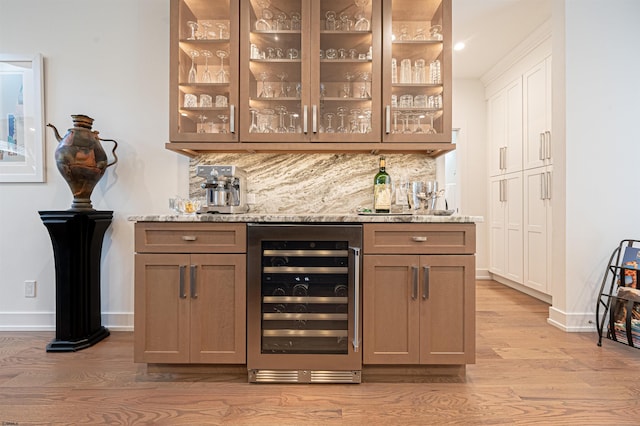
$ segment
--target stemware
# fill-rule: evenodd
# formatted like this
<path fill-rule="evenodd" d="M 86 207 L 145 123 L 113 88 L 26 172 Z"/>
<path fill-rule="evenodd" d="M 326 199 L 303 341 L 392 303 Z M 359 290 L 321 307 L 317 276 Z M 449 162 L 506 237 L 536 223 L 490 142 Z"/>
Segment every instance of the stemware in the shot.
<path fill-rule="evenodd" d="M 205 66 L 204 71 L 202 75 L 202 82 L 205 83 L 211 83 L 212 81 L 212 76 L 210 71 L 208 67 L 208 59 L 213 56 L 211 51 L 207 50 L 204 50 L 200 52 L 200 54 L 205 57 Z"/>
<path fill-rule="evenodd" d="M 195 65 L 195 58 L 199 56 L 199 52 L 196 50 L 190 50 L 189 54 L 191 58 L 191 67 L 189 71 L 188 78 L 188 82 L 191 83 L 196 83 L 197 75 L 197 71 Z"/>
<path fill-rule="evenodd" d="M 333 113 L 327 113 L 325 114 L 325 118 L 327 121 L 327 125 L 325 128 L 325 132 L 328 133 L 335 133 L 335 129 L 332 126 L 332 119 L 334 118 L 335 114 Z"/>
<path fill-rule="evenodd" d="M 361 130 L 359 125 L 359 121 L 361 118 L 361 110 L 359 109 L 351 109 L 350 112 L 350 128 L 349 132 L 352 133 L 361 133 Z"/>
<path fill-rule="evenodd" d="M 198 128 L 197 133 L 205 133 L 205 120 L 207 120 L 207 118 L 205 115 L 201 114 L 198 116 L 200 123 L 200 124 Z"/>
<path fill-rule="evenodd" d="M 286 13 L 282 12 L 279 12 L 276 17 L 276 30 L 280 31 L 281 30 L 289 30 L 291 25 Z"/>
<path fill-rule="evenodd" d="M 370 21 L 366 17 L 365 8 L 370 0 L 355 0 L 355 4 L 359 10 L 355 15 L 356 21 L 354 27 L 355 31 L 370 31 Z"/>
<path fill-rule="evenodd" d="M 347 114 L 347 108 L 342 106 L 337 108 L 337 114 L 340 118 L 340 124 L 336 131 L 339 133 L 346 133 L 349 131 L 348 130 L 345 126 L 344 119 Z"/>
<path fill-rule="evenodd" d="M 227 25 L 223 23 L 216 23 L 216 27 L 218 28 L 218 38 L 221 40 L 228 39 L 229 37 L 229 35 L 227 31 Z"/>
<path fill-rule="evenodd" d="M 266 85 L 266 80 L 269 76 L 270 75 L 266 72 L 260 72 L 259 76 L 261 80 L 261 91 L 258 97 L 262 98 L 269 97 L 267 92 Z"/>
<path fill-rule="evenodd" d="M 187 25 L 191 30 L 191 32 L 187 40 L 196 40 L 196 32 L 198 28 L 198 23 L 194 21 L 189 21 L 188 20 Z"/>
<path fill-rule="evenodd" d="M 344 31 L 352 31 L 353 23 L 353 21 L 347 13 L 343 11 L 339 16 L 341 24 L 341 30 Z"/>
<path fill-rule="evenodd" d="M 360 97 L 363 98 L 369 98 L 372 96 L 371 95 L 368 89 L 368 83 L 370 79 L 371 75 L 369 72 L 364 72 L 360 75 L 364 83 L 361 89 Z"/>
<path fill-rule="evenodd" d="M 336 29 L 336 12 L 331 10 L 330 10 L 326 12 L 325 17 L 326 18 L 325 23 L 325 29 L 331 31 L 337 30 Z"/>
<path fill-rule="evenodd" d="M 272 11 L 265 6 L 262 10 L 261 18 L 256 21 L 255 26 L 256 31 L 270 31 L 272 28 L 271 21 L 274 15 Z"/>
<path fill-rule="evenodd" d="M 427 129 L 426 133 L 429 134 L 436 134 L 437 132 L 435 128 L 434 127 L 434 118 L 436 114 L 436 111 L 427 111 L 426 114 L 430 119 L 430 125 L 429 129 Z"/>
<path fill-rule="evenodd" d="M 276 75 L 280 80 L 280 93 L 279 91 L 278 97 L 287 97 L 287 91 L 285 83 L 286 79 L 289 75 L 285 72 L 281 72 Z"/>
<path fill-rule="evenodd" d="M 262 118 L 263 118 L 261 126 L 262 130 L 262 133 L 274 133 L 274 129 L 272 127 L 273 115 L 274 117 L 275 111 L 272 109 L 263 109 L 261 112 Z"/>
<path fill-rule="evenodd" d="M 300 12 L 295 11 L 297 12 L 292 12 L 290 13 L 291 21 L 291 30 L 295 30 L 296 31 L 301 30 L 301 16 Z"/>
<path fill-rule="evenodd" d="M 251 124 L 249 128 L 249 133 L 257 133 L 259 132 L 259 128 L 257 124 L 257 115 L 258 111 L 254 108 L 250 108 L 251 118 Z"/>
<path fill-rule="evenodd" d="M 296 113 L 290 113 L 289 116 L 289 123 L 288 132 L 291 133 L 297 133 L 296 119 L 300 116 Z"/>
<path fill-rule="evenodd" d="M 424 133 L 424 129 L 422 129 L 421 124 L 421 119 L 425 117 L 425 116 L 422 112 L 418 111 L 417 111 L 413 113 L 415 118 L 416 124 L 416 128 L 414 129 L 414 133 Z"/>
<path fill-rule="evenodd" d="M 201 36 L 201 38 L 205 40 L 210 38 L 210 34 L 209 30 L 212 26 L 212 23 L 207 21 L 205 21 L 200 24 L 203 28 Z"/>
<path fill-rule="evenodd" d="M 433 25 L 430 29 L 430 39 L 433 40 L 439 41 L 443 40 L 442 29 L 441 25 Z"/>
<path fill-rule="evenodd" d="M 229 77 L 228 73 L 224 68 L 224 59 L 228 56 L 228 52 L 223 50 L 220 50 L 216 51 L 216 56 L 218 56 L 221 60 L 220 64 L 220 68 L 218 72 L 217 73 L 217 82 L 220 83 L 228 83 L 229 81 Z"/>
<path fill-rule="evenodd" d="M 223 134 L 227 134 L 228 133 L 227 126 L 226 124 L 229 118 L 229 116 L 224 114 L 221 114 L 216 117 L 222 121 L 222 125 L 219 131 L 219 133 Z"/>
<path fill-rule="evenodd" d="M 343 85 L 343 96 L 341 97 L 348 98 L 352 96 L 352 82 L 357 76 L 357 74 L 351 72 L 347 72 L 343 75 L 347 81 L 347 83 Z"/>
<path fill-rule="evenodd" d="M 275 107 L 275 108 L 279 115 L 279 118 L 278 125 L 275 131 L 277 133 L 287 133 L 288 131 L 287 127 L 285 127 L 284 118 L 285 114 L 286 116 L 287 111 L 286 107 L 282 105 L 279 105 Z"/>

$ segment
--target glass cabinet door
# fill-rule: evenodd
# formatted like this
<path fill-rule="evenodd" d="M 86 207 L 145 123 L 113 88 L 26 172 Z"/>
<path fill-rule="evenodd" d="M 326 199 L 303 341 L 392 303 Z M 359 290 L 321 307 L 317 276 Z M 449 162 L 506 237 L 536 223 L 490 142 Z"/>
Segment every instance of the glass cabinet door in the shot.
<path fill-rule="evenodd" d="M 171 88 L 170 99 L 171 117 L 170 128 L 171 140 L 175 142 L 234 142 L 238 140 L 236 109 L 238 98 L 238 78 L 239 28 L 239 7 L 238 0 L 171 0 L 171 67 L 170 76 Z"/>
<path fill-rule="evenodd" d="M 241 55 L 241 108 L 240 115 L 242 140 L 246 142 L 277 142 L 300 141 L 308 131 L 309 81 L 309 2 L 301 0 L 242 0 L 241 9 L 242 20 L 241 25 L 242 40 Z"/>
<path fill-rule="evenodd" d="M 313 21 L 312 25 L 314 61 L 320 62 L 312 64 L 312 129 L 315 141 L 326 142 L 380 142 L 380 103 L 381 25 L 381 5 L 379 0 L 322 0 L 313 2 Z"/>
<path fill-rule="evenodd" d="M 242 0 L 241 85 L 241 135 L 244 142 L 380 142 L 380 98 L 371 93 L 380 93 L 381 27 L 379 0 Z"/>
<path fill-rule="evenodd" d="M 390 0 L 383 3 L 384 38 L 383 45 L 384 52 L 383 71 L 384 123 L 383 141 L 388 142 L 451 142 L 451 0 Z"/>

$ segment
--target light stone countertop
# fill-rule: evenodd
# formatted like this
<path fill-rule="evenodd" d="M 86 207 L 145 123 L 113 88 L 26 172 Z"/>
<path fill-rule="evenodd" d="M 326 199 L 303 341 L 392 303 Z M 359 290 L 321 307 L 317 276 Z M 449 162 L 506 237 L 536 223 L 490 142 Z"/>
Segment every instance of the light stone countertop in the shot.
<path fill-rule="evenodd" d="M 202 214 L 192 215 L 170 214 L 155 214 L 133 215 L 128 216 L 128 221 L 141 222 L 233 222 L 256 223 L 477 223 L 485 221 L 482 216 L 476 216 L 456 214 L 449 216 L 444 216 L 421 214 L 386 214 L 328 213 L 245 213 L 243 214 Z"/>

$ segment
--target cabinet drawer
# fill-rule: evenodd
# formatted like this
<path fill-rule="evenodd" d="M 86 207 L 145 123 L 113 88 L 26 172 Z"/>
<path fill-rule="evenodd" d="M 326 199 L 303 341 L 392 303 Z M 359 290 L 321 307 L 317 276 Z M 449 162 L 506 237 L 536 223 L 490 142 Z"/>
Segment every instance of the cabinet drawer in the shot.
<path fill-rule="evenodd" d="M 139 253 L 246 253 L 246 225 L 242 223 L 170 223 L 140 222 L 135 224 L 135 250 Z"/>
<path fill-rule="evenodd" d="M 389 224 L 364 224 L 363 229 L 364 254 L 475 254 L 475 224 L 471 223 Z"/>

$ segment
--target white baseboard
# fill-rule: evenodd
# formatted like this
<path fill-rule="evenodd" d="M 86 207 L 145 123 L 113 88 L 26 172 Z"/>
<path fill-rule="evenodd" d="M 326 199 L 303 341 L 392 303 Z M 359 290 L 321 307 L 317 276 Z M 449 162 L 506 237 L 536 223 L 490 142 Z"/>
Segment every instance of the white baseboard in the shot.
<path fill-rule="evenodd" d="M 584 312 L 582 313 L 567 313 L 559 310 L 553 306 L 549 308 L 549 317 L 547 320 L 548 323 L 566 332 L 592 332 L 596 331 L 595 313 Z"/>
<path fill-rule="evenodd" d="M 500 276 L 491 274 L 492 279 L 502 284 L 512 288 L 516 290 L 526 294 L 551 305 L 552 303 L 552 298 L 551 296 L 525 286 Z"/>
<path fill-rule="evenodd" d="M 476 280 L 492 280 L 492 277 L 488 269 L 478 269 L 480 268 L 476 269 Z"/>
<path fill-rule="evenodd" d="M 55 312 L 0 312 L 0 331 L 55 331 L 56 327 Z M 102 313 L 102 325 L 113 331 L 133 331 L 133 322 L 134 314 L 127 312 L 114 312 L 110 313 Z"/>

